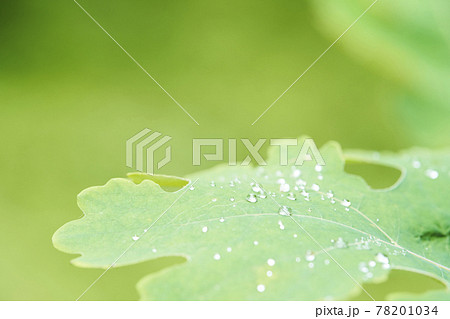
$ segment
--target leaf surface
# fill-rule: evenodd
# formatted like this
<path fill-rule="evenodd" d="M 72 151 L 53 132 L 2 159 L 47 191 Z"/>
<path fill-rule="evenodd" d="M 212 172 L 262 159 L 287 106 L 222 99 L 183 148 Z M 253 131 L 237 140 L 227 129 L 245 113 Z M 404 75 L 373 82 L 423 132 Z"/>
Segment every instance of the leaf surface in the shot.
<path fill-rule="evenodd" d="M 72 262 L 77 266 L 106 268 L 112 264 L 123 266 L 166 256 L 183 256 L 187 261 L 143 278 L 138 285 L 142 298 L 148 300 L 305 300 L 346 299 L 360 292 L 364 282 L 379 282 L 385 280 L 391 269 L 404 269 L 429 275 L 449 285 L 449 218 L 450 198 L 443 195 L 449 184 L 450 152 L 415 149 L 398 154 L 351 151 L 347 156 L 354 160 L 393 166 L 402 172 L 399 180 L 388 189 L 372 190 L 362 178 L 344 171 L 345 159 L 338 143 L 330 142 L 320 149 L 327 165 L 319 167 L 307 162 L 301 167 L 279 165 L 275 149 L 266 167 L 219 166 L 188 177 L 191 182 L 177 191 L 168 192 L 141 174 L 132 174 L 130 179 L 114 178 L 103 186 L 88 188 L 79 195 L 78 202 L 85 216 L 62 226 L 53 237 L 55 247 L 67 253 L 82 254 Z M 290 162 L 294 163 L 299 150 L 291 150 Z"/>

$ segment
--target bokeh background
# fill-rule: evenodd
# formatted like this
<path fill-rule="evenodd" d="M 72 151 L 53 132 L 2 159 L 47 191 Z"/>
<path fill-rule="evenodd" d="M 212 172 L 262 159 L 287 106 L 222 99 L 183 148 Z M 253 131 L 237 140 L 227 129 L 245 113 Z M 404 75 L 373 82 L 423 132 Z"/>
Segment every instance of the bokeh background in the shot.
<path fill-rule="evenodd" d="M 414 146 L 437 148 L 450 146 L 449 65 L 450 27 L 448 17 L 450 2 L 442 0 L 381 0 L 266 114 L 253 127 L 252 123 L 373 1 L 335 0 L 294 1 L 290 0 L 145 1 L 141 0 L 78 0 L 199 122 L 199 127 L 188 117 L 70 0 L 46 0 L 36 1 L 14 0 L 1 3 L 0 14 L 0 300 L 74 300 L 99 274 L 101 270 L 76 268 L 69 263 L 72 257 L 54 249 L 51 240 L 53 232 L 64 223 L 83 216 L 76 204 L 76 195 L 86 187 L 103 184 L 112 177 L 124 176 L 130 169 L 125 166 L 125 140 L 146 127 L 172 136 L 173 161 L 159 172 L 182 176 L 214 164 L 196 167 L 191 166 L 192 138 L 290 138 L 305 134 L 314 137 L 317 144 L 336 139 L 346 148 L 397 150 Z M 103 300 L 138 299 L 134 284 L 143 276 L 172 262 L 163 260 L 113 270 L 90 291 L 86 298 Z M 391 281 L 398 286 L 406 281 L 404 274 Z"/>

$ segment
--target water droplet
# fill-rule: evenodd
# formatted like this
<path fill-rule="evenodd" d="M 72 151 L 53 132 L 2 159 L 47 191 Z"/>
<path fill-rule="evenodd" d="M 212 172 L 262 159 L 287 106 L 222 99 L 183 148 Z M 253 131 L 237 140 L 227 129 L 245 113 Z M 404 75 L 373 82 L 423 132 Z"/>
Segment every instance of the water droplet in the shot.
<path fill-rule="evenodd" d="M 320 180 L 323 180 L 323 175 L 319 175 L 316 177 Z"/>
<path fill-rule="evenodd" d="M 261 199 L 265 199 L 267 196 L 264 194 L 262 193 L 257 196 L 261 198 Z"/>
<path fill-rule="evenodd" d="M 290 200 L 296 200 L 296 198 L 294 194 L 293 193 L 289 193 L 286 198 Z"/>
<path fill-rule="evenodd" d="M 431 169 L 427 169 L 425 172 L 426 176 L 433 180 L 438 178 L 439 177 L 439 173 L 435 170 Z"/>
<path fill-rule="evenodd" d="M 158 252 L 157 251 L 157 249 L 153 248 L 152 251 L 154 253 Z"/>
<path fill-rule="evenodd" d="M 335 247 L 338 248 L 345 248 L 347 247 L 347 243 L 342 239 L 344 238 L 339 237 L 335 243 Z"/>
<path fill-rule="evenodd" d="M 217 200 L 217 198 L 215 198 L 211 199 L 212 202 L 216 202 Z"/>
<path fill-rule="evenodd" d="M 281 221 L 278 221 L 279 226 L 282 231 L 283 229 L 284 231 L 285 227 Z"/>
<path fill-rule="evenodd" d="M 285 184 L 286 182 L 284 178 L 281 178 L 277 180 L 277 183 L 280 184 Z"/>
<path fill-rule="evenodd" d="M 265 291 L 265 286 L 262 284 L 261 284 L 257 286 L 257 291 L 262 293 L 263 292 Z"/>
<path fill-rule="evenodd" d="M 368 265 L 372 268 L 376 266 L 376 262 L 374 261 L 369 261 Z"/>
<path fill-rule="evenodd" d="M 230 200 L 232 202 L 236 201 L 235 200 L 235 198 L 231 197 Z"/>
<path fill-rule="evenodd" d="M 359 266 L 359 270 L 364 273 L 368 273 L 369 271 L 369 270 L 366 265 L 365 263 L 360 263 Z"/>
<path fill-rule="evenodd" d="M 257 198 L 255 194 L 249 194 L 246 199 L 248 202 L 253 203 L 257 202 Z"/>
<path fill-rule="evenodd" d="M 258 241 L 254 241 L 253 243 L 256 247 L 259 243 Z"/>
<path fill-rule="evenodd" d="M 210 184 L 211 187 L 215 187 L 216 185 L 214 181 L 211 181 Z"/>
<path fill-rule="evenodd" d="M 315 184 L 312 184 L 311 188 L 312 190 L 317 192 L 317 191 L 321 190 L 320 189 L 319 185 Z"/>
<path fill-rule="evenodd" d="M 202 229 L 202 232 L 205 233 L 208 231 L 208 227 L 206 226 L 205 225 Z"/>
<path fill-rule="evenodd" d="M 299 178 L 296 182 L 296 185 L 301 186 L 305 186 L 306 184 L 306 182 L 304 180 L 300 179 Z"/>
<path fill-rule="evenodd" d="M 329 265 L 330 264 L 330 260 L 329 259 L 325 259 L 324 262 L 325 265 Z"/>
<path fill-rule="evenodd" d="M 229 246 L 227 249 L 227 252 L 231 252 L 232 250 L 231 246 L 230 248 Z"/>
<path fill-rule="evenodd" d="M 194 186 L 190 186 L 190 188 L 189 188 L 191 191 L 195 189 L 195 187 Z"/>
<path fill-rule="evenodd" d="M 309 250 L 306 253 L 305 259 L 308 261 L 313 261 L 315 260 L 315 256 L 313 252 Z"/>
<path fill-rule="evenodd" d="M 375 256 L 375 260 L 380 263 L 383 264 L 389 264 L 389 258 L 383 254 L 382 253 L 379 253 Z"/>
<path fill-rule="evenodd" d="M 299 236 L 296 234 L 294 234 L 293 237 L 296 238 Z"/>
<path fill-rule="evenodd" d="M 299 169 L 295 169 L 292 174 L 292 177 L 297 178 L 301 175 L 301 171 Z"/>
<path fill-rule="evenodd" d="M 317 172 L 321 172 L 323 167 L 322 165 L 318 165 L 318 163 L 315 167 L 315 171 Z"/>
<path fill-rule="evenodd" d="M 301 258 L 300 257 L 296 257 L 295 260 L 298 264 L 301 260 Z"/>
<path fill-rule="evenodd" d="M 225 221 L 224 217 L 222 217 L 218 220 L 222 223 Z"/>
<path fill-rule="evenodd" d="M 341 202 L 342 206 L 347 207 L 347 208 L 351 206 L 351 202 L 349 200 L 345 199 Z"/>
<path fill-rule="evenodd" d="M 230 181 L 229 186 L 231 187 L 235 187 L 235 183 L 232 181 Z"/>
<path fill-rule="evenodd" d="M 412 162 L 413 169 L 414 168 L 420 168 L 421 166 L 421 162 L 416 160 Z"/>
<path fill-rule="evenodd" d="M 272 271 L 268 270 L 270 271 L 267 271 L 266 275 L 268 276 L 266 277 L 271 277 L 273 275 Z"/>
<path fill-rule="evenodd" d="M 267 261 L 267 264 L 270 266 L 274 266 L 275 264 L 275 260 L 271 258 L 270 257 Z"/>
<path fill-rule="evenodd" d="M 262 191 L 261 187 L 257 184 L 253 186 L 252 189 L 253 191 L 257 193 L 262 192 Z"/>
<path fill-rule="evenodd" d="M 221 257 L 220 254 L 216 253 L 213 258 L 216 260 L 220 260 Z"/>
<path fill-rule="evenodd" d="M 312 263 L 308 263 L 308 267 L 311 269 L 314 268 L 314 263 L 310 262 Z"/>
<path fill-rule="evenodd" d="M 369 279 L 373 277 L 373 274 L 371 272 L 367 272 L 369 273 L 366 273 L 364 277 L 367 279 Z"/>
<path fill-rule="evenodd" d="M 292 214 L 292 209 L 290 207 L 286 206 L 281 206 L 278 213 L 283 216 L 291 216 Z"/>
<path fill-rule="evenodd" d="M 290 185 L 286 183 L 285 184 L 281 184 L 280 187 L 280 191 L 283 192 L 289 192 L 290 188 Z"/>
<path fill-rule="evenodd" d="M 329 190 L 326 195 L 328 198 L 333 198 L 334 196 L 333 192 L 330 190 Z"/>
<path fill-rule="evenodd" d="M 139 238 L 139 236 L 135 235 L 131 238 L 135 241 L 137 241 Z"/>

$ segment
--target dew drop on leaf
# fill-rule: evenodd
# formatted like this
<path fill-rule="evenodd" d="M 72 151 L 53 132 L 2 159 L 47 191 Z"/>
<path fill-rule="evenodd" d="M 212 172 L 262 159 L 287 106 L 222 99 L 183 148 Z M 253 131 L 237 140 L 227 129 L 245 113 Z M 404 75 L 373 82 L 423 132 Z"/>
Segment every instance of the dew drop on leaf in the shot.
<path fill-rule="evenodd" d="M 312 251 L 308 250 L 306 253 L 305 259 L 308 261 L 314 261 L 315 259 L 315 255 Z"/>
<path fill-rule="evenodd" d="M 312 190 L 317 192 L 317 191 L 321 190 L 320 189 L 319 185 L 315 184 L 312 184 L 311 188 Z"/>
<path fill-rule="evenodd" d="M 420 168 L 421 166 L 421 162 L 416 160 L 412 162 L 413 169 L 414 168 Z"/>
<path fill-rule="evenodd" d="M 275 264 L 275 260 L 271 258 L 270 257 L 267 261 L 267 264 L 270 266 L 274 266 Z"/>
<path fill-rule="evenodd" d="M 375 260 L 380 263 L 383 264 L 389 264 L 389 258 L 383 254 L 382 253 L 379 253 L 375 256 Z"/>
<path fill-rule="evenodd" d="M 248 202 L 253 203 L 257 202 L 257 198 L 255 194 L 249 194 L 246 199 Z"/>
<path fill-rule="evenodd" d="M 264 292 L 265 290 L 265 286 L 262 284 L 261 284 L 257 286 L 257 291 L 260 292 Z"/>
<path fill-rule="evenodd" d="M 216 253 L 213 258 L 216 260 L 220 260 L 221 257 L 220 254 Z"/>
<path fill-rule="evenodd" d="M 338 248 L 345 248 L 347 247 L 347 243 L 342 239 L 344 238 L 339 237 L 335 243 L 335 247 Z"/>
<path fill-rule="evenodd" d="M 290 207 L 286 206 L 281 206 L 278 213 L 283 216 L 291 216 L 292 214 L 292 209 Z"/>
<path fill-rule="evenodd" d="M 135 235 L 131 238 L 135 241 L 137 241 L 139 238 L 139 236 Z"/>
<path fill-rule="evenodd" d="M 349 200 L 345 199 L 341 202 L 342 206 L 347 207 L 347 208 L 351 206 L 351 202 Z"/>
<path fill-rule="evenodd" d="M 296 197 L 292 192 L 290 193 L 286 196 L 287 199 L 292 200 L 296 200 Z"/>
<path fill-rule="evenodd" d="M 202 229 L 202 232 L 205 233 L 208 231 L 208 227 L 206 226 L 205 225 Z"/>
<path fill-rule="evenodd" d="M 252 190 L 257 193 L 262 192 L 262 191 L 261 187 L 257 184 L 253 186 L 252 185 Z"/>
<path fill-rule="evenodd" d="M 439 177 L 439 173 L 435 170 L 431 169 L 427 169 L 425 172 L 426 176 L 433 180 L 438 178 Z"/>
<path fill-rule="evenodd" d="M 290 188 L 290 185 L 286 183 L 282 184 L 280 186 L 280 191 L 283 192 L 289 192 Z"/>
<path fill-rule="evenodd" d="M 271 277 L 273 275 L 272 271 L 268 270 L 270 271 L 267 271 L 266 275 L 268 276 L 266 277 Z"/>
<path fill-rule="evenodd" d="M 301 175 L 301 171 L 299 169 L 295 169 L 292 174 L 292 177 L 297 178 Z"/>

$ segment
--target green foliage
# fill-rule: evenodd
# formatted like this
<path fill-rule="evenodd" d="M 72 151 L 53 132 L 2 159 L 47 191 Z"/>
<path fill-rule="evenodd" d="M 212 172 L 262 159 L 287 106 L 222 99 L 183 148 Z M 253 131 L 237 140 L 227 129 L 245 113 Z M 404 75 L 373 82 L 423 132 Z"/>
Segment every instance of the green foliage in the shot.
<path fill-rule="evenodd" d="M 88 188 L 79 195 L 78 202 L 85 215 L 83 218 L 67 223 L 56 232 L 53 238 L 55 247 L 65 252 L 82 255 L 72 261 L 77 266 L 106 268 L 112 264 L 123 266 L 169 256 L 184 256 L 185 262 L 148 275 L 139 282 L 138 287 L 142 299 L 157 300 L 177 299 L 186 300 L 294 300 L 341 299 L 350 298 L 361 292 L 360 283 L 373 283 L 385 281 L 391 269 L 407 270 L 428 275 L 448 285 L 449 279 L 449 198 L 442 195 L 442 190 L 448 188 L 450 152 L 415 149 L 400 154 L 353 151 L 345 155 L 352 160 L 394 167 L 401 171 L 401 177 L 389 188 L 373 190 L 361 177 L 344 172 L 345 159 L 338 144 L 331 142 L 320 149 L 327 166 L 318 167 L 309 162 L 300 167 L 278 165 L 275 149 L 266 167 L 233 167 L 221 166 L 189 176 L 190 184 L 174 192 L 166 191 L 144 174 L 132 174 L 130 179 L 114 178 L 103 186 Z M 289 158 L 293 164 L 296 155 Z"/>
<path fill-rule="evenodd" d="M 448 89 L 450 82 L 450 65 L 448 57 L 450 53 L 450 31 L 447 14 L 450 10 L 450 3 L 445 0 L 435 0 L 428 2 L 417 0 L 382 1 L 376 3 L 339 43 L 349 54 L 385 77 L 393 80 L 400 85 L 396 106 L 398 115 L 405 119 L 408 130 L 419 139 L 430 140 L 429 144 L 444 141 L 450 132 L 444 123 L 450 114 L 450 93 Z M 338 1 L 319 0 L 311 2 L 315 12 L 317 27 L 334 40 L 352 21 L 366 9 L 373 0 L 363 1 L 344 0 Z"/>

